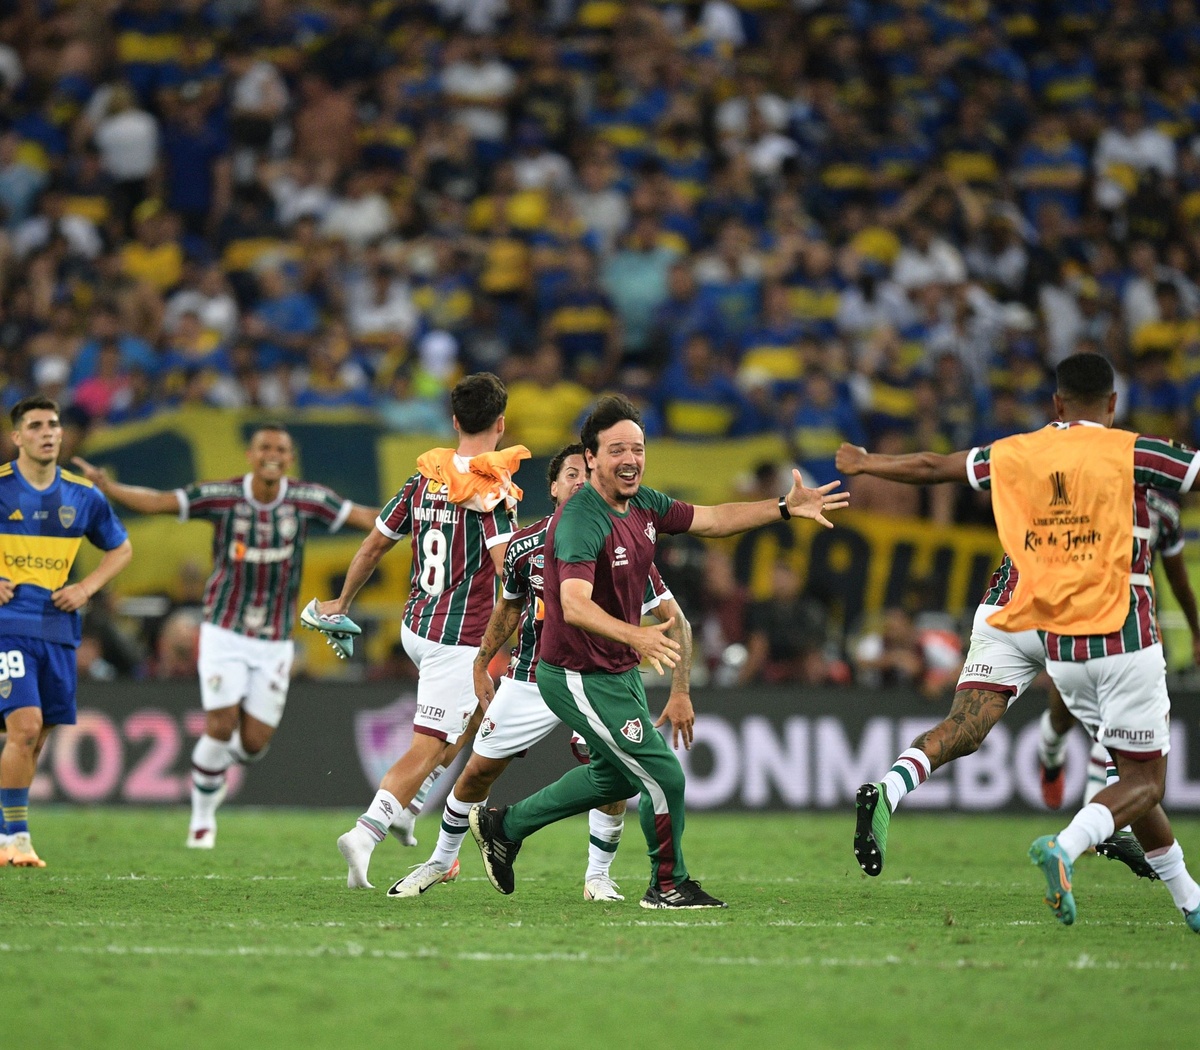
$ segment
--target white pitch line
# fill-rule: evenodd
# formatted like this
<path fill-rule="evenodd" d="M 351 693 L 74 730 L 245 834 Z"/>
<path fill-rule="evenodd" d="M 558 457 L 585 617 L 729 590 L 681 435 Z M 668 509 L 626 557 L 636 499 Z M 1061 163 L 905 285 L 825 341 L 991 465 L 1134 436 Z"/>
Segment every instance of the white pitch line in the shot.
<path fill-rule="evenodd" d="M 49 948 L 0 942 L 0 953 L 80 955 L 90 957 L 267 958 L 403 961 L 446 961 L 453 962 L 550 964 L 573 963 L 604 965 L 645 962 L 643 955 L 599 955 L 586 952 L 548 952 L 544 953 L 444 952 L 434 949 L 368 949 L 355 942 L 302 949 L 280 947 L 232 946 L 225 948 L 109 944 L 104 946 L 57 946 Z M 744 957 L 692 957 L 689 961 L 698 965 L 738 968 L 826 968 L 869 969 L 911 965 L 912 960 L 890 955 L 880 958 L 855 958 L 802 956 L 778 958 Z M 962 958 L 948 961 L 924 960 L 921 965 L 941 970 L 980 969 L 986 970 L 1039 969 L 1045 966 L 1061 973 L 1062 963 L 1056 960 L 1025 960 L 1019 963 Z M 1191 965 L 1173 962 L 1128 962 L 1096 959 L 1084 953 L 1065 966 L 1070 969 L 1100 969 L 1112 971 L 1192 971 Z"/>

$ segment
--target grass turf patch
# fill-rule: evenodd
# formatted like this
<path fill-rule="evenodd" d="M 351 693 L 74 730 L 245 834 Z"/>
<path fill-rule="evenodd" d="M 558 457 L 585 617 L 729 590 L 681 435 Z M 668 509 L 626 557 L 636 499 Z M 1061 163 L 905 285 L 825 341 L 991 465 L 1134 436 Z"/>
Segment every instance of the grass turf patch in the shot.
<path fill-rule="evenodd" d="M 1195 989 L 1200 939 L 1187 929 L 1164 887 L 1137 880 L 1121 864 L 1086 855 L 1076 866 L 1077 925 L 1063 929 L 1042 902 L 1043 880 L 1024 855 L 1032 838 L 1064 823 L 1062 817 L 954 817 L 898 813 L 881 877 L 865 878 L 852 857 L 853 815 L 693 815 L 684 842 L 691 874 L 731 905 L 727 910 L 676 913 L 638 908 L 649 869 L 633 818 L 612 872 L 628 898 L 622 904 L 585 903 L 581 897 L 588 827 L 582 816 L 547 829 L 527 842 L 517 862 L 517 892 L 502 898 L 487 883 L 472 839 L 466 839 L 461 880 L 412 900 L 388 900 L 385 887 L 428 856 L 438 831 L 435 817 L 419 820 L 415 850 L 384 842 L 371 864 L 375 891 L 349 891 L 334 841 L 355 813 L 223 810 L 216 851 L 185 851 L 182 811 L 42 808 L 34 814 L 35 841 L 48 869 L 0 871 L 0 991 L 8 1029 L 39 1048 L 333 1046 L 352 1048 L 391 1045 L 440 1048 L 723 1047 L 746 1044 L 794 1047 L 1011 1047 L 1039 1042 L 1037 1031 L 1097 1030 L 1103 1011 L 1119 1010 L 1123 1047 L 1156 1046 L 1200 1025 Z M 1200 821 L 1177 821 L 1184 848 L 1200 859 Z"/>

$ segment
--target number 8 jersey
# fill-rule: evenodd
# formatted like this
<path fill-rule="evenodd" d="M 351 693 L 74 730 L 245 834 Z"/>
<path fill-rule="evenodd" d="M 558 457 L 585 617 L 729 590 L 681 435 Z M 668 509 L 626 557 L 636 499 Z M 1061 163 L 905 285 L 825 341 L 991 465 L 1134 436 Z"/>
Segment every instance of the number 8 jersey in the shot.
<path fill-rule="evenodd" d="M 508 542 L 514 529 L 502 502 L 491 512 L 483 513 L 457 506 L 448 500 L 444 485 L 419 473 L 410 477 L 398 494 L 382 509 L 375 528 L 395 541 L 407 534 L 411 536 L 412 554 L 410 594 L 403 613 L 403 623 L 418 636 L 444 645 L 479 646 L 495 602 L 496 576 L 490 548 Z"/>

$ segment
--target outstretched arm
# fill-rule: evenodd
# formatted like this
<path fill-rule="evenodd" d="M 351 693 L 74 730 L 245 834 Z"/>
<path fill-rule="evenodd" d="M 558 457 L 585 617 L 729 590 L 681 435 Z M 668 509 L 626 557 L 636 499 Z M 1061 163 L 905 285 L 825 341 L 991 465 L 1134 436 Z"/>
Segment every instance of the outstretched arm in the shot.
<path fill-rule="evenodd" d="M 1200 667 L 1200 617 L 1198 617 L 1196 597 L 1190 584 L 1182 552 L 1171 556 L 1163 556 L 1162 561 L 1163 569 L 1172 592 L 1179 604 L 1188 624 L 1192 638 L 1193 661 Z"/>
<path fill-rule="evenodd" d="M 732 536 L 770 523 L 781 517 L 778 498 L 751 502 L 727 503 L 714 506 L 696 506 L 693 521 L 688 533 L 713 538 Z M 816 488 L 805 488 L 799 470 L 793 469 L 793 487 L 784 498 L 790 517 L 810 518 L 831 529 L 832 523 L 825 518 L 824 512 L 844 508 L 849 504 L 849 494 L 845 491 L 834 491 L 841 484 L 838 480 Z"/>
<path fill-rule="evenodd" d="M 523 598 L 510 599 L 502 595 L 494 607 L 473 665 L 473 679 L 477 698 L 485 710 L 494 696 L 495 686 L 488 668 L 493 658 L 515 631 L 519 622 L 523 603 Z"/>
<path fill-rule="evenodd" d="M 915 485 L 924 485 L 945 482 L 968 482 L 967 461 L 970 453 L 965 450 L 943 455 L 930 452 L 895 455 L 870 453 L 860 446 L 843 443 L 836 454 L 835 464 L 838 471 L 849 476 L 865 474 L 883 479 Z"/>
<path fill-rule="evenodd" d="M 74 457 L 72 462 L 88 480 L 92 482 L 110 500 L 143 514 L 180 512 L 180 503 L 174 491 L 158 490 L 146 487 L 123 484 L 116 481 L 104 470 L 91 464 L 79 457 Z"/>

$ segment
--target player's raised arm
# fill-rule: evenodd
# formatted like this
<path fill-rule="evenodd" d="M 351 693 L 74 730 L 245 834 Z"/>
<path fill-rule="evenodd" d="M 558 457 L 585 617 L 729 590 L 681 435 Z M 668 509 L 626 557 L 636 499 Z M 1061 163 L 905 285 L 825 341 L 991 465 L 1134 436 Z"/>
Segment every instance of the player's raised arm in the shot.
<path fill-rule="evenodd" d="M 835 491 L 842 482 L 836 481 L 811 489 L 804 485 L 799 470 L 793 469 L 793 487 L 787 494 L 778 498 L 749 502 L 726 503 L 714 506 L 695 506 L 692 524 L 688 530 L 691 534 L 713 538 L 732 536 L 770 523 L 780 517 L 785 520 L 795 517 L 812 519 L 829 528 L 834 525 L 824 516 L 825 512 L 845 508 L 849 503 L 849 492 Z"/>
<path fill-rule="evenodd" d="M 108 498 L 124 506 L 143 514 L 166 513 L 176 514 L 180 512 L 180 501 L 175 491 L 164 491 L 141 486 L 128 485 L 115 481 L 107 471 L 92 464 L 77 456 L 71 460 L 87 480 L 91 482 Z"/>
<path fill-rule="evenodd" d="M 1200 666 L 1200 617 L 1197 610 L 1197 601 L 1188 576 L 1184 555 L 1180 553 L 1162 556 L 1162 565 L 1168 584 L 1184 615 L 1191 633 L 1192 641 L 1193 662 Z"/>
<path fill-rule="evenodd" d="M 925 452 L 897 455 L 870 453 L 860 446 L 843 443 L 835 455 L 836 470 L 849 476 L 864 474 L 887 480 L 916 485 L 925 485 L 946 482 L 967 482 L 967 462 L 970 452 L 965 450 L 947 454 Z"/>

